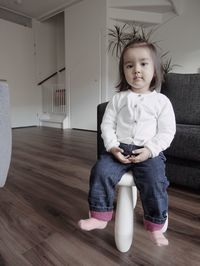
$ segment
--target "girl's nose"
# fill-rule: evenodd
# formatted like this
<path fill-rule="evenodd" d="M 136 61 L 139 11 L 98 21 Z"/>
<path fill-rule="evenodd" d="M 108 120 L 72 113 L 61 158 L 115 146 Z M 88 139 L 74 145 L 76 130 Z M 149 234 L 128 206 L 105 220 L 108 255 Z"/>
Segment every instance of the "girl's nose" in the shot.
<path fill-rule="evenodd" d="M 140 73 L 140 70 L 139 69 L 135 69 L 134 73 L 136 74 Z"/>
<path fill-rule="evenodd" d="M 140 66 L 137 64 L 136 63 L 134 70 L 135 75 L 136 74 L 140 73 Z"/>

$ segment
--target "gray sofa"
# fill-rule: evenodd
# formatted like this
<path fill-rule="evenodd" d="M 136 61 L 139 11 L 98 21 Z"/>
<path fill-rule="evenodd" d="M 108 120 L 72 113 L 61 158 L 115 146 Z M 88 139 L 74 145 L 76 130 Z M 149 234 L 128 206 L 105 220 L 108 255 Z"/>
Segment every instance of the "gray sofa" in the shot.
<path fill-rule="evenodd" d="M 162 87 L 161 92 L 167 96 L 171 101 L 175 111 L 177 126 L 177 131 L 174 139 L 170 147 L 164 152 L 167 158 L 166 169 L 167 176 L 171 184 L 186 187 L 195 190 L 200 190 L 200 74 L 181 74 L 170 73 L 166 77 Z M 98 157 L 105 148 L 101 136 L 100 126 L 107 103 L 108 102 L 98 105 L 97 110 L 97 145 Z"/>
<path fill-rule="evenodd" d="M 8 84 L 4 81 L 0 81 L 0 187 L 4 186 L 6 181 L 11 159 L 11 133 L 10 114 L 9 93 L 9 91 Z"/>
<path fill-rule="evenodd" d="M 167 96 L 171 101 L 176 115 L 177 131 L 175 137 L 170 147 L 165 152 L 167 159 L 166 172 L 171 183 L 184 186 L 190 188 L 197 190 L 200 190 L 200 74 L 185 74 L 169 73 L 166 77 L 162 87 L 161 92 Z"/>

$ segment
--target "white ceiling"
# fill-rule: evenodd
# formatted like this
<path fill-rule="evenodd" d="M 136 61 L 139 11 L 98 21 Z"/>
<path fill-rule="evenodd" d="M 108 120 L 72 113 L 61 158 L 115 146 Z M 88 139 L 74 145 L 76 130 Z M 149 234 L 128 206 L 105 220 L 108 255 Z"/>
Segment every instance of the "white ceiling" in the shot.
<path fill-rule="evenodd" d="M 82 0 L 0 0 L 0 8 L 6 9 L 8 10 L 27 17 L 41 20 L 46 17 L 64 10 L 64 8 Z"/>

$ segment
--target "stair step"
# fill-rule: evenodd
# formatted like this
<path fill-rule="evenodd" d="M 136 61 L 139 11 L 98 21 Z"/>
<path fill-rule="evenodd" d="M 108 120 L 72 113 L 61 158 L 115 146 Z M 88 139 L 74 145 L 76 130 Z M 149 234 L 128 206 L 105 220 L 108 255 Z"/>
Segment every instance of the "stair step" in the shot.
<path fill-rule="evenodd" d="M 40 117 L 40 125 L 43 126 L 51 127 L 62 128 L 68 128 L 68 119 L 66 114 L 59 114 L 61 115 L 55 114 L 42 114 Z"/>

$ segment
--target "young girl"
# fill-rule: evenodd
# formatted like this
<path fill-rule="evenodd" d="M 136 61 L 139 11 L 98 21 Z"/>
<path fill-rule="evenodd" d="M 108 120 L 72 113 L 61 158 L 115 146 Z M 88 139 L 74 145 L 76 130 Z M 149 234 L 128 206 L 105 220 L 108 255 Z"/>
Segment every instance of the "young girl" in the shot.
<path fill-rule="evenodd" d="M 112 99 L 107 106 L 101 126 L 102 136 L 106 150 L 91 170 L 89 195 L 88 198 L 90 213 L 89 219 L 79 221 L 79 227 L 84 230 L 103 229 L 112 218 L 115 186 L 120 180 L 124 173 L 131 170 L 133 173 L 135 184 L 139 191 L 144 212 L 144 225 L 154 243 L 159 246 L 168 245 L 168 241 L 163 234 L 162 229 L 167 219 L 168 205 L 168 198 L 166 190 L 169 184 L 165 174 L 165 157 L 162 151 L 168 148 L 174 137 L 176 127 L 174 112 L 171 104 L 168 98 L 162 94 L 155 91 L 161 86 L 162 78 L 162 69 L 159 57 L 154 45 L 150 43 L 142 41 L 132 41 L 125 46 L 121 56 L 119 65 L 120 81 L 117 87 L 119 91 Z"/>

